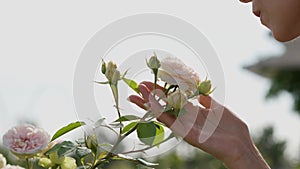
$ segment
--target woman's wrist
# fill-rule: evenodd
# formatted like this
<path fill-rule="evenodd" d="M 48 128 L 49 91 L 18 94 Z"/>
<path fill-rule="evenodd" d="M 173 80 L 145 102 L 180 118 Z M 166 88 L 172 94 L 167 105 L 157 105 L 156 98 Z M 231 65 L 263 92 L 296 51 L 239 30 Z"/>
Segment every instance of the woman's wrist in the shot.
<path fill-rule="evenodd" d="M 226 166 L 230 169 L 254 169 L 252 168 L 259 169 L 270 169 L 269 165 L 266 162 L 263 158 L 261 154 L 251 139 L 250 138 L 247 140 L 242 140 L 241 144 L 236 146 L 240 146 L 240 151 L 236 157 L 232 160 L 230 161 L 224 162 Z"/>

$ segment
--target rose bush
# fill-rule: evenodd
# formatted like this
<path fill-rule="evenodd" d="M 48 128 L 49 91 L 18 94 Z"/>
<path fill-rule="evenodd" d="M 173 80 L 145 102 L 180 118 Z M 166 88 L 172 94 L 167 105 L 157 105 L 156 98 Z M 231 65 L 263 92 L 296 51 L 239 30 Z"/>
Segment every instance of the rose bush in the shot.
<path fill-rule="evenodd" d="M 102 59 L 101 72 L 106 81 L 94 82 L 102 85 L 109 85 L 111 90 L 114 103 L 114 111 L 111 115 L 116 115 L 116 120 L 106 123 L 105 118 L 99 119 L 95 119 L 90 125 L 92 133 L 87 133 L 81 138 L 75 141 L 66 141 L 58 140 L 59 137 L 87 123 L 79 121 L 68 124 L 60 129 L 50 138 L 49 134 L 43 129 L 27 124 L 16 126 L 6 132 L 3 137 L 3 143 L 5 147 L 19 157 L 20 163 L 28 168 L 32 169 L 38 165 L 43 168 L 60 169 L 72 169 L 81 168 L 88 169 L 105 168 L 106 164 L 114 160 L 126 160 L 134 162 L 138 166 L 144 166 L 153 167 L 157 165 L 146 161 L 140 158 L 134 158 L 127 155 L 133 153 L 143 153 L 152 148 L 157 147 L 161 144 L 175 137 L 176 134 L 169 132 L 168 136 L 165 135 L 165 126 L 156 120 L 156 114 L 151 107 L 151 103 L 145 103 L 141 97 L 145 97 L 147 92 L 143 91 L 135 81 L 126 77 L 127 70 L 121 74 L 116 64 L 111 61 L 106 64 Z M 194 70 L 187 66 L 180 60 L 174 57 L 166 57 L 160 61 L 155 53 L 152 57 L 146 61 L 146 65 L 151 69 L 154 76 L 154 83 L 149 82 L 147 86 L 151 88 L 151 95 L 156 99 L 162 103 L 162 111 L 169 113 L 177 118 L 185 113 L 184 107 L 193 99 L 200 94 L 207 95 L 211 93 L 211 83 L 208 79 L 200 83 L 200 78 Z M 147 111 L 142 115 L 124 115 L 124 110 L 120 109 L 119 96 L 119 88 L 122 81 L 138 94 L 129 96 L 129 101 L 135 99 L 141 101 L 137 105 Z M 133 147 L 128 151 L 118 149 L 123 140 L 135 131 L 142 147 L 137 148 Z M 100 144 L 97 136 L 100 128 L 104 127 L 117 136 L 113 144 L 109 142 L 105 142 Z M 4 157 L 0 156 L 0 169 L 23 169 L 18 166 L 6 165 L 6 161 Z M 160 82 L 166 83 L 163 87 L 157 84 Z"/>

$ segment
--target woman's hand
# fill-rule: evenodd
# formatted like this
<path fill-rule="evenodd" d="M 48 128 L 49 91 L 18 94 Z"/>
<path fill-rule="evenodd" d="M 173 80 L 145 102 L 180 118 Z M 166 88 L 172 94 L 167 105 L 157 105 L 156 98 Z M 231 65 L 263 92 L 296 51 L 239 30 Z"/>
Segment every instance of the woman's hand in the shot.
<path fill-rule="evenodd" d="M 230 111 L 225 107 L 215 101 L 209 96 L 199 96 L 198 101 L 202 106 L 193 105 L 192 103 L 187 103 L 184 107 L 185 113 L 177 117 L 174 116 L 165 112 L 162 112 L 163 108 L 159 102 L 155 98 L 152 91 L 154 90 L 153 83 L 149 82 L 141 82 L 139 87 L 142 97 L 135 95 L 129 96 L 129 100 L 145 110 L 149 108 L 154 112 L 158 120 L 163 123 L 179 136 L 183 137 L 184 140 L 190 144 L 214 156 L 224 162 L 226 166 L 232 169 L 252 169 L 269 168 L 252 142 L 247 125 Z M 155 94 L 161 97 L 164 89 L 158 85 Z"/>

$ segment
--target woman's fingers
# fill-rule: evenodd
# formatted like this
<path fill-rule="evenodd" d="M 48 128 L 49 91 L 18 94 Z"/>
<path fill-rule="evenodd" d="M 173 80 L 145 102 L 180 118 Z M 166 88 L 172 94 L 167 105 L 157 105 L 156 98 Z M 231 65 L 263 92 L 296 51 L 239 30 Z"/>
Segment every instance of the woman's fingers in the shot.
<path fill-rule="evenodd" d="M 201 105 L 208 109 L 211 107 L 211 103 L 212 99 L 211 100 L 210 96 L 207 96 L 199 95 L 198 100 Z"/>
<path fill-rule="evenodd" d="M 211 109 L 223 107 L 223 106 L 216 101 L 214 99 L 209 96 L 199 95 L 198 100 L 201 105 L 208 109 Z"/>
<path fill-rule="evenodd" d="M 147 86 L 144 84 L 139 84 L 138 88 L 139 88 L 140 93 L 141 93 L 143 98 L 146 104 L 147 103 L 149 102 L 149 95 L 151 90 L 149 90 Z"/>
<path fill-rule="evenodd" d="M 149 96 L 149 102 L 151 111 L 157 116 L 163 112 L 164 112 L 164 108 L 163 107 L 156 98 L 155 99 L 154 93 L 151 93 Z"/>
<path fill-rule="evenodd" d="M 142 84 L 144 85 L 151 91 L 155 90 L 154 89 L 154 83 L 148 81 L 144 81 L 139 84 Z M 159 90 L 165 91 L 163 90 L 165 90 L 162 86 L 158 85 L 156 85 L 156 89 Z"/>
<path fill-rule="evenodd" d="M 162 122 L 174 132 L 179 135 L 184 137 L 187 134 L 189 130 L 191 130 L 194 124 L 197 123 L 197 125 L 202 125 L 204 119 L 205 121 L 205 116 L 201 115 L 201 122 L 197 121 L 198 119 L 198 113 L 207 113 L 208 111 L 198 106 L 194 106 L 193 104 L 187 104 L 185 108 L 188 110 L 187 114 L 180 118 L 177 118 L 173 115 L 164 112 L 164 108 L 161 104 L 160 101 L 165 101 L 166 97 L 163 91 L 164 90 L 161 86 L 157 86 L 157 89 L 155 90 L 152 82 L 146 82 L 146 81 L 139 84 L 139 90 L 142 96 L 142 97 L 135 95 L 131 95 L 128 99 L 129 101 L 146 110 L 150 109 L 155 115 L 158 121 Z M 186 123 L 191 123 L 188 127 Z M 146 107 L 145 104 L 149 104 Z"/>
<path fill-rule="evenodd" d="M 193 124 L 197 124 L 199 126 L 203 126 L 207 116 L 208 116 L 209 110 L 193 104 L 189 102 L 184 106 L 184 110 L 187 111 L 181 116 L 179 117 L 183 120 L 181 121 L 187 122 Z"/>
<path fill-rule="evenodd" d="M 140 97 L 141 96 L 134 95 L 130 95 L 128 98 L 129 101 L 135 104 L 141 108 L 145 110 L 147 110 L 147 107 L 145 106 L 146 102 L 144 101 L 145 100 Z"/>

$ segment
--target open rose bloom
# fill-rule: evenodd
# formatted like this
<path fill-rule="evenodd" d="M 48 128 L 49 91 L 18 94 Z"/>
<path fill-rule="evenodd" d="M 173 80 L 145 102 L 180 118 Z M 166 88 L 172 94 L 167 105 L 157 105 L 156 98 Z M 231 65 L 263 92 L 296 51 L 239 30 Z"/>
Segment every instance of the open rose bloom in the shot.
<path fill-rule="evenodd" d="M 162 81 L 166 82 L 171 85 L 178 85 L 180 89 L 181 90 L 189 96 L 192 96 L 197 90 L 197 85 L 200 81 L 200 79 L 197 73 L 191 68 L 186 65 L 179 59 L 175 57 L 167 57 L 161 60 L 161 66 L 158 72 L 158 76 Z"/>
<path fill-rule="evenodd" d="M 6 147 L 14 153 L 20 155 L 32 155 L 37 153 L 45 149 L 50 141 L 50 136 L 47 132 L 40 128 L 36 127 L 35 126 L 26 124 L 27 125 L 23 125 L 17 126 L 9 130 L 3 137 L 3 143 L 5 147 Z"/>

